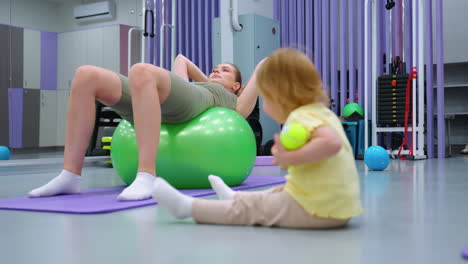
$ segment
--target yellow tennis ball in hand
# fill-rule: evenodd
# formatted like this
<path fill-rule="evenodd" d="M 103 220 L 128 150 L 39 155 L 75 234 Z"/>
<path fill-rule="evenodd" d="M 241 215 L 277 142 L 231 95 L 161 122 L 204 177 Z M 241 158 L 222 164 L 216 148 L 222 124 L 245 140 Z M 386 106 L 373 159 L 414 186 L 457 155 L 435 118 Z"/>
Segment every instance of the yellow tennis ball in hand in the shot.
<path fill-rule="evenodd" d="M 306 144 L 309 138 L 309 132 L 306 128 L 306 127 L 298 123 L 291 123 L 290 125 L 284 126 L 280 135 L 280 140 L 285 149 L 290 150 L 294 150 L 299 148 Z"/>

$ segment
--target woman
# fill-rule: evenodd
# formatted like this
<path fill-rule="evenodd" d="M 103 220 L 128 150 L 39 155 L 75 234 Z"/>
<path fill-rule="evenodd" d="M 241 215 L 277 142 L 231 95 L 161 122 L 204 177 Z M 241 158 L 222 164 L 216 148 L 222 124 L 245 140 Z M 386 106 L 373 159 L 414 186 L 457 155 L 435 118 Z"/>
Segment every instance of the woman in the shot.
<path fill-rule="evenodd" d="M 182 55 L 178 55 L 174 64 L 174 73 L 150 64 L 140 63 L 134 65 L 130 70 L 128 78 L 109 70 L 93 66 L 82 66 L 77 69 L 72 84 L 67 114 L 67 122 L 64 158 L 64 168 L 60 174 L 45 185 L 30 192 L 29 197 L 40 197 L 79 193 L 82 168 L 85 154 L 94 123 L 95 115 L 95 99 L 111 107 L 125 119 L 134 123 L 139 153 L 138 173 L 133 183 L 122 191 L 118 198 L 120 200 L 141 200 L 150 198 L 152 185 L 156 175 L 155 162 L 159 141 L 161 123 L 182 123 L 190 120 L 212 106 L 220 106 L 233 109 L 246 118 L 254 109 L 258 93 L 255 86 L 257 66 L 251 78 L 243 88 L 241 84 L 241 74 L 234 64 L 225 63 L 215 66 L 210 75 L 206 76 L 201 70 L 188 59 Z M 188 83 L 189 78 L 193 79 L 196 83 Z"/>

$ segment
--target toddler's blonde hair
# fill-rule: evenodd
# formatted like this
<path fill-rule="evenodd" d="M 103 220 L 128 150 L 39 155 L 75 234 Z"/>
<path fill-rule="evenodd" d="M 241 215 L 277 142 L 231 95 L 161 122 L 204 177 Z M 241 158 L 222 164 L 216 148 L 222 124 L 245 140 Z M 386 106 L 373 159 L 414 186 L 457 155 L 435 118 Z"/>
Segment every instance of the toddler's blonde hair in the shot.
<path fill-rule="evenodd" d="M 257 87 L 261 95 L 267 100 L 280 108 L 279 110 L 286 116 L 295 109 L 301 106 L 312 103 L 317 102 L 329 103 L 329 99 L 322 89 L 322 82 L 319 74 L 314 65 L 305 54 L 297 50 L 289 48 L 281 48 L 272 53 L 264 62 L 258 70 L 257 81 Z"/>

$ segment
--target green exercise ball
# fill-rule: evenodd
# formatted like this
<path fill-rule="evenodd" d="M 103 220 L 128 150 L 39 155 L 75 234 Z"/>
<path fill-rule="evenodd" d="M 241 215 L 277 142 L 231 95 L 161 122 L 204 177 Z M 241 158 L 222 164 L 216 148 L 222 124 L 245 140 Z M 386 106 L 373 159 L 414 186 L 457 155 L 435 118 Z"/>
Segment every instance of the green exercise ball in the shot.
<path fill-rule="evenodd" d="M 203 188 L 211 188 L 208 179 L 209 174 L 219 175 L 229 187 L 241 184 L 250 173 L 253 168 L 256 157 L 256 141 L 251 127 L 243 117 L 231 109 L 216 107 L 207 110 L 192 120 L 181 124 L 162 124 L 161 128 L 159 149 L 157 154 L 156 169 L 157 175 L 166 180 L 175 187 L 180 189 Z M 138 153 L 135 132 L 133 125 L 127 121 L 123 120 L 116 129 L 112 137 L 111 156 L 114 167 L 121 179 L 127 184 L 132 183 L 136 175 L 138 164 Z"/>
<path fill-rule="evenodd" d="M 343 116 L 347 117 L 352 115 L 352 114 L 356 112 L 360 115 L 362 116 L 364 115 L 362 107 L 359 104 L 355 103 L 350 103 L 346 104 L 343 110 Z"/>

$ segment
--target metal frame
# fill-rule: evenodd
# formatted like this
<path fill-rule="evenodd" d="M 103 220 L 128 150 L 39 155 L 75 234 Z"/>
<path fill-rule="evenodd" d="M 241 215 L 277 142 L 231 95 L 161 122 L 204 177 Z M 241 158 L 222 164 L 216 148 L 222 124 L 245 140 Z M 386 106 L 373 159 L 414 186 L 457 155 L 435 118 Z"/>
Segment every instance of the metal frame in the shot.
<path fill-rule="evenodd" d="M 413 154 L 415 159 L 425 159 L 424 148 L 425 139 L 424 130 L 424 98 L 425 94 L 424 79 L 424 13 L 424 0 L 418 0 L 418 4 L 413 6 L 412 23 L 413 30 L 412 39 L 413 37 L 412 50 L 413 64 L 417 65 L 418 73 L 417 80 L 413 80 L 413 101 L 412 106 L 413 124 L 407 131 L 413 131 L 412 136 Z M 399 127 L 378 127 L 377 124 L 376 94 L 377 90 L 377 58 L 378 54 L 377 47 L 377 27 L 376 29 L 377 12 L 375 0 L 366 0 L 365 11 L 365 50 L 369 51 L 369 44 L 368 39 L 371 34 L 372 40 L 371 46 L 372 50 L 372 65 L 365 64 L 365 102 L 368 102 L 369 96 L 368 90 L 370 85 L 371 95 L 371 101 L 370 106 L 372 114 L 371 129 L 372 127 L 372 145 L 377 145 L 377 137 L 378 133 L 391 132 L 403 132 L 405 128 Z M 368 105 L 365 103 L 365 120 L 369 120 L 368 115 Z M 365 132 L 365 149 L 368 149 L 368 136 Z M 370 28 L 368 15 L 371 11 L 372 23 L 372 28 Z M 370 83 L 368 77 L 370 67 L 372 70 L 372 75 Z M 365 121 L 365 131 L 368 131 L 368 123 Z M 408 154 L 410 150 L 403 150 L 402 154 Z M 367 51 L 365 55 L 367 63 L 369 55 Z"/>

